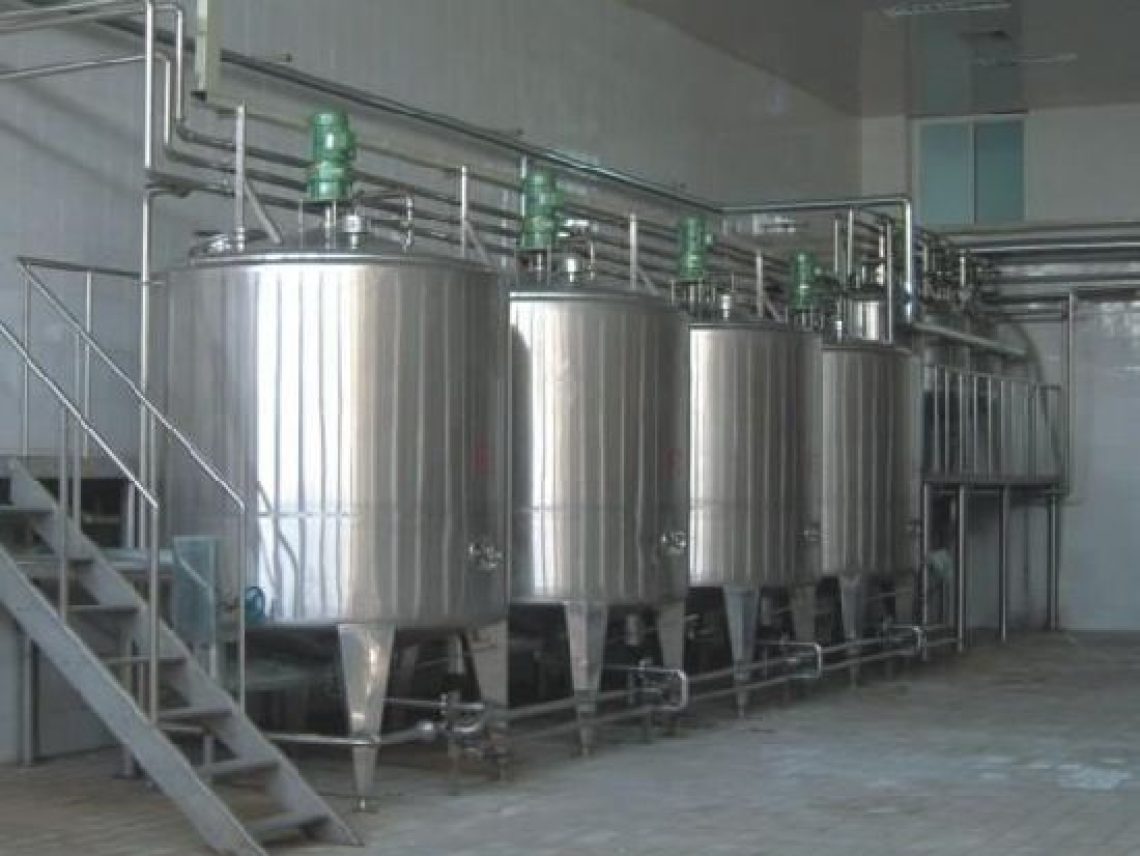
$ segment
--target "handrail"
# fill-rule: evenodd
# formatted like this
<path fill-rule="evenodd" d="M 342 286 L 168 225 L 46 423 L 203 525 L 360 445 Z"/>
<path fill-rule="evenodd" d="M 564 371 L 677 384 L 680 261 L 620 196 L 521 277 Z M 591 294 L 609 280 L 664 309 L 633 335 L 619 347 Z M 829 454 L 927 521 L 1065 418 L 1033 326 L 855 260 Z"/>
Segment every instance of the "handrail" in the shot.
<path fill-rule="evenodd" d="M 130 392 L 139 407 L 140 431 L 144 439 L 141 446 L 151 461 L 156 460 L 155 426 L 160 425 L 207 478 L 223 492 L 238 516 L 237 544 L 239 577 L 237 646 L 237 682 L 239 703 L 244 707 L 245 685 L 245 617 L 241 594 L 246 578 L 248 532 L 247 505 L 241 495 L 209 461 L 203 452 L 171 422 L 159 408 L 105 350 L 90 332 L 92 277 L 97 274 L 122 278 L 138 284 L 138 274 L 114 268 L 87 266 L 32 257 L 17 257 L 17 264 L 25 285 L 24 309 L 25 341 L 21 342 L 9 326 L 0 321 L 0 331 L 24 358 L 25 370 L 23 413 L 25 438 L 30 413 L 26 371 L 31 370 L 52 389 L 56 396 L 67 400 L 67 408 L 100 449 L 108 455 L 128 480 L 134 492 L 143 497 L 148 509 L 150 563 L 152 567 L 150 604 L 151 614 L 150 687 L 158 684 L 158 625 L 159 603 L 157 573 L 157 555 L 161 509 L 151 480 L 135 473 L 111 448 L 78 408 L 35 360 L 28 349 L 30 342 L 29 320 L 32 294 L 38 294 L 59 319 L 67 325 L 75 338 L 77 389 L 81 377 L 79 351 L 83 347 L 87 359 L 82 376 L 90 380 L 90 353 L 95 355 Z M 88 291 L 87 322 L 80 321 L 32 268 L 39 268 L 86 274 Z M 152 718 L 157 717 L 157 696 L 151 691 L 149 706 Z M 75 490 L 78 497 L 78 461 Z M 211 666 L 216 665 L 216 658 L 211 657 Z"/>
<path fill-rule="evenodd" d="M 1007 477 L 1058 480 L 1065 476 L 1065 464 L 1060 449 L 1064 442 L 1058 408 L 1062 386 L 1030 378 L 927 362 L 922 365 L 923 384 L 931 409 L 924 423 L 924 470 L 928 476 L 967 475 L 1000 478 Z"/>
<path fill-rule="evenodd" d="M 24 257 L 17 257 L 17 263 L 27 280 L 79 337 L 128 388 L 136 400 L 179 444 L 190 457 L 233 502 L 239 511 L 244 513 L 246 505 L 242 497 L 214 467 L 205 456 L 162 412 L 90 334 L 80 322 L 41 279 L 34 274 Z"/>
<path fill-rule="evenodd" d="M 33 357 L 10 326 L 0 319 L 0 333 L 14 349 L 37 378 L 43 383 L 83 430 L 107 456 L 151 508 L 159 508 L 158 500 L 140 481 L 129 467 L 113 450 L 106 439 L 82 414 L 79 409 L 70 398 L 50 376 L 40 363 Z"/>

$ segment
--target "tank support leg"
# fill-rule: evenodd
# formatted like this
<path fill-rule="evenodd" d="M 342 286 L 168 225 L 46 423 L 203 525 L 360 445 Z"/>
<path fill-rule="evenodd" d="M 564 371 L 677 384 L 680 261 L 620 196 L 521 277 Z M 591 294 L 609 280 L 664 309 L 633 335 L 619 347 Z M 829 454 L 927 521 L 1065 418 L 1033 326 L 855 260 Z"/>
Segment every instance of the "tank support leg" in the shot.
<path fill-rule="evenodd" d="M 508 622 L 505 620 L 467 632 L 467 641 L 481 697 L 485 705 L 491 753 L 501 779 L 505 776 L 509 750 L 507 742 L 508 726 L 508 683 L 509 643 Z"/>
<path fill-rule="evenodd" d="M 732 587 L 724 587 L 723 594 L 729 640 L 734 671 L 734 683 L 738 688 L 747 684 L 751 677 L 751 667 L 754 661 L 759 603 L 759 594 L 758 590 Z M 748 691 L 738 689 L 736 695 L 737 715 L 743 717 L 748 704 L 749 696 Z"/>
<path fill-rule="evenodd" d="M 817 632 L 816 625 L 817 607 L 816 588 L 815 584 L 798 586 L 792 589 L 790 595 L 794 632 L 796 640 L 800 642 L 817 642 Z"/>
<path fill-rule="evenodd" d="M 604 604 L 574 601 L 566 603 L 564 607 L 571 666 L 571 677 L 577 705 L 577 714 L 579 725 L 580 748 L 583 755 L 589 755 L 593 750 L 595 738 L 595 727 L 592 721 L 597 711 L 597 698 L 600 687 L 609 608 Z"/>
<path fill-rule="evenodd" d="M 861 574 L 839 577 L 840 603 L 841 617 L 845 641 L 851 642 L 861 637 L 866 614 L 866 578 Z M 859 650 L 851 649 L 847 655 L 852 660 L 849 672 L 852 685 L 857 683 L 859 670 L 858 665 Z"/>
<path fill-rule="evenodd" d="M 350 736 L 367 738 L 378 741 L 373 745 L 352 748 L 354 781 L 358 811 L 367 810 L 373 792 L 383 713 L 388 690 L 395 635 L 394 624 L 344 624 L 337 627 L 349 730 Z"/>

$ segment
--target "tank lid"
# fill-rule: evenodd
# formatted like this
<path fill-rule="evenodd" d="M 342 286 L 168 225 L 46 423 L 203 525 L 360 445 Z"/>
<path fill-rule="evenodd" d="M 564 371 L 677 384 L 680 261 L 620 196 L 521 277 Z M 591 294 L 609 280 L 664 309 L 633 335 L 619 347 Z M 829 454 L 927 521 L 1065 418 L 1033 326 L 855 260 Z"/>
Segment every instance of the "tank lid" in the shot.
<path fill-rule="evenodd" d="M 624 280 L 601 277 L 584 282 L 572 281 L 556 274 L 549 277 L 524 270 L 510 284 L 511 299 L 582 300 L 632 302 L 677 311 L 666 295 L 646 290 L 631 290 Z"/>
<path fill-rule="evenodd" d="M 361 260 L 368 259 L 419 264 L 427 263 L 465 266 L 485 271 L 490 269 L 475 260 L 462 258 L 457 252 L 425 251 L 413 247 L 409 235 L 400 240 L 386 236 L 365 215 L 351 212 L 329 220 L 329 224 L 283 236 L 278 243 L 263 232 L 252 230 L 240 237 L 230 233 L 209 234 L 189 251 L 189 260 L 192 265 L 230 261 Z"/>

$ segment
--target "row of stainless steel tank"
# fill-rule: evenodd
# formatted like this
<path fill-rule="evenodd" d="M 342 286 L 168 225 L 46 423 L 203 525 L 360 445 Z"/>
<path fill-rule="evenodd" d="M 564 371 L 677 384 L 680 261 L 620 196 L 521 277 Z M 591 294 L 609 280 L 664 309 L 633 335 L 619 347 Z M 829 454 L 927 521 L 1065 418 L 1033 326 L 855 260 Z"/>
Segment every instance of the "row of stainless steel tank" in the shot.
<path fill-rule="evenodd" d="M 917 494 L 911 357 L 903 350 L 875 343 L 839 343 L 739 315 L 693 317 L 658 295 L 530 275 L 509 291 L 491 270 L 463 259 L 421 254 L 379 241 L 359 217 L 349 216 L 280 246 L 217 242 L 170 275 L 167 307 L 167 395 L 171 416 L 242 492 L 257 530 L 256 587 L 263 600 L 260 632 L 305 632 L 333 626 L 337 632 L 351 732 L 364 738 L 379 736 L 396 633 L 466 633 L 485 701 L 506 708 L 507 604 L 563 606 L 579 712 L 588 715 L 596 702 L 607 622 L 620 613 L 654 612 L 664 664 L 681 666 L 685 595 L 690 585 L 724 588 L 737 627 L 734 660 L 750 660 L 758 593 L 766 586 L 811 586 L 821 576 L 853 580 L 912 571 Z M 190 469 L 170 460 L 166 479 L 175 511 L 172 534 L 216 533 L 228 525 Z M 360 792 L 370 791 L 376 743 L 354 749 Z"/>

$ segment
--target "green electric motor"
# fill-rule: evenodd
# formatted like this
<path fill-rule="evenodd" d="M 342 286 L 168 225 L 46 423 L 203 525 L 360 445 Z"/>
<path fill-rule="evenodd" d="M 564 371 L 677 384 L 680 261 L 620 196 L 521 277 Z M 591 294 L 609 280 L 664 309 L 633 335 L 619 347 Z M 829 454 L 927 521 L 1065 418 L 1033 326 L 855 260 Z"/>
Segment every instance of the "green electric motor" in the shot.
<path fill-rule="evenodd" d="M 677 277 L 680 282 L 697 282 L 705 279 L 707 275 L 707 255 L 714 242 L 713 235 L 709 232 L 706 221 L 701 216 L 688 216 L 681 219 L 678 228 L 678 246 Z"/>
<path fill-rule="evenodd" d="M 519 251 L 525 253 L 548 252 L 553 249 L 562 221 L 560 210 L 562 195 L 552 174 L 542 170 L 531 170 L 523 180 L 521 189 L 522 221 L 519 243 Z"/>
<path fill-rule="evenodd" d="M 353 180 L 353 165 L 356 155 L 356 137 L 344 112 L 337 110 L 327 110 L 314 113 L 310 119 L 311 141 L 311 160 L 307 175 L 307 199 L 312 202 L 342 202 L 351 196 Z"/>
<path fill-rule="evenodd" d="M 802 313 L 818 309 L 821 301 L 820 287 L 821 269 L 816 255 L 808 251 L 801 251 L 794 254 L 792 261 L 792 283 L 791 308 L 793 312 Z"/>

